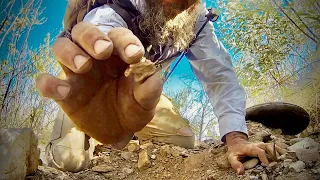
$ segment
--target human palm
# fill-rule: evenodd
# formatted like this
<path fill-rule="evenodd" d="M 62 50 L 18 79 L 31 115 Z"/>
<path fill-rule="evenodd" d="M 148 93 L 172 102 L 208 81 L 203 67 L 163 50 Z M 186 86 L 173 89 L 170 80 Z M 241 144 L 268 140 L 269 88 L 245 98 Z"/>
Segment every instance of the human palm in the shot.
<path fill-rule="evenodd" d="M 142 81 L 136 82 L 132 75 L 125 77 L 124 72 L 130 64 L 135 64 L 139 62 L 144 53 L 143 47 L 138 39 L 128 30 L 124 28 L 116 28 L 110 31 L 107 37 L 95 27 L 88 23 L 81 23 L 73 28 L 72 34 L 73 42 L 66 38 L 59 38 L 53 47 L 54 56 L 60 63 L 65 74 L 65 80 L 61 80 L 46 74 L 41 75 L 37 80 L 37 87 L 43 95 L 54 99 L 77 126 L 88 135 L 103 143 L 107 144 L 120 142 L 137 131 L 141 130 L 154 116 L 154 110 L 160 96 L 162 89 L 162 80 L 158 77 L 154 75 L 147 77 Z"/>

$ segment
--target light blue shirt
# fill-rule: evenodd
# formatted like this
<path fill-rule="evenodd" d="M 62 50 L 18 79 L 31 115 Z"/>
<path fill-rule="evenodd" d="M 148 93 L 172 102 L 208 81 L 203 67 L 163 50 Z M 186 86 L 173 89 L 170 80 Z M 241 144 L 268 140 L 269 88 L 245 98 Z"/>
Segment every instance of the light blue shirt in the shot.
<path fill-rule="evenodd" d="M 235 131 L 242 132 L 247 134 L 247 128 L 245 120 L 245 93 L 238 80 L 233 68 L 230 56 L 222 44 L 217 38 L 214 32 L 213 24 L 209 22 L 202 31 L 192 46 L 187 54 L 187 57 L 194 73 L 203 86 L 214 108 L 215 113 L 218 118 L 220 134 L 222 138 L 228 133 Z M 128 28 L 126 22 L 111 8 L 107 5 L 105 5 L 92 10 L 85 16 L 84 21 L 91 22 L 102 31 L 106 33 L 113 28 L 118 27 L 123 27 Z M 178 51 L 171 48 L 165 48 L 161 58 L 172 57 L 172 55 L 177 55 Z M 198 32 L 198 31 L 206 20 L 205 12 L 197 20 L 195 31 Z M 137 0 L 132 0 L 132 2 L 141 13 L 143 9 L 143 1 Z M 165 62 L 164 68 L 172 62 L 173 58 Z"/>

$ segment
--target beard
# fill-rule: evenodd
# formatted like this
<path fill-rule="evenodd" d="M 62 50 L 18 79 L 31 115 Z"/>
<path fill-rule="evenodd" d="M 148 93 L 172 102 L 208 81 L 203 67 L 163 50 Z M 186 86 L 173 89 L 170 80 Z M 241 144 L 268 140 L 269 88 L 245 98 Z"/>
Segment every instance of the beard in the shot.
<path fill-rule="evenodd" d="M 145 9 L 141 16 L 139 23 L 139 28 L 146 34 L 148 39 L 153 46 L 164 45 L 170 45 L 176 48 L 180 51 L 186 49 L 195 37 L 195 24 L 199 15 L 203 12 L 203 8 L 201 0 L 190 0 L 182 1 L 180 4 L 170 5 L 167 7 L 163 7 L 161 0 L 147 0 L 145 5 Z"/>

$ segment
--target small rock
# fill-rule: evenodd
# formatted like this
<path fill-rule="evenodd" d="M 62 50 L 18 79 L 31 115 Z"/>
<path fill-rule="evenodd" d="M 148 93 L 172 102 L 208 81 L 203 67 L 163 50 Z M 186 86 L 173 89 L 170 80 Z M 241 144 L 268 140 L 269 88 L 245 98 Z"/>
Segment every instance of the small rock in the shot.
<path fill-rule="evenodd" d="M 171 153 L 173 157 L 177 157 L 180 156 L 180 152 L 176 150 L 172 150 Z"/>
<path fill-rule="evenodd" d="M 113 175 L 113 173 L 102 173 L 104 177 L 106 177 L 108 179 L 112 179 Z"/>
<path fill-rule="evenodd" d="M 186 172 L 187 171 L 194 170 L 200 167 L 201 167 L 202 163 L 204 163 L 205 159 L 205 155 L 203 154 L 196 154 L 192 155 L 185 159 L 184 164 Z"/>
<path fill-rule="evenodd" d="M 178 146 L 174 146 L 173 149 L 177 150 L 177 151 L 181 152 L 188 151 L 186 149 Z"/>
<path fill-rule="evenodd" d="M 170 156 L 171 154 L 170 146 L 169 145 L 165 145 L 161 147 L 160 150 L 160 155 L 164 157 Z"/>
<path fill-rule="evenodd" d="M 230 165 L 226 156 L 227 155 L 224 155 L 219 157 L 215 160 L 217 164 L 220 168 L 227 169 L 231 166 Z"/>
<path fill-rule="evenodd" d="M 258 170 L 262 171 L 264 169 L 261 165 L 257 165 L 256 168 Z"/>
<path fill-rule="evenodd" d="M 138 168 L 141 169 L 146 169 L 150 167 L 151 166 L 151 162 L 150 162 L 148 154 L 146 150 L 143 150 L 143 151 L 139 153 Z"/>
<path fill-rule="evenodd" d="M 184 157 L 189 157 L 191 155 L 187 152 L 189 151 L 184 151 L 179 154 Z"/>
<path fill-rule="evenodd" d="M 148 149 L 149 147 L 153 146 L 153 143 L 149 142 L 141 145 L 140 144 L 140 148 L 144 150 L 144 149 Z"/>
<path fill-rule="evenodd" d="M 304 139 L 302 138 L 293 138 L 295 139 L 290 139 L 290 145 L 292 145 L 296 143 L 301 141 L 302 140 Z"/>
<path fill-rule="evenodd" d="M 271 169 L 275 169 L 278 163 L 276 162 L 272 162 L 267 166 L 270 167 Z"/>
<path fill-rule="evenodd" d="M 280 156 L 279 159 L 283 161 L 287 159 L 288 159 L 287 156 L 287 154 L 284 154 Z"/>
<path fill-rule="evenodd" d="M 206 173 L 208 175 L 212 174 L 214 172 L 211 170 L 207 170 Z"/>
<path fill-rule="evenodd" d="M 273 129 L 272 132 L 274 134 L 281 135 L 282 134 L 282 130 L 280 129 Z"/>
<path fill-rule="evenodd" d="M 258 158 L 255 158 L 251 159 L 247 161 L 243 164 L 245 169 L 248 170 L 246 169 L 251 169 L 258 165 L 259 163 L 259 159 Z"/>
<path fill-rule="evenodd" d="M 126 160 L 130 160 L 132 155 L 132 153 L 130 152 L 123 152 L 120 154 L 122 155 L 120 156 Z"/>
<path fill-rule="evenodd" d="M 108 165 L 104 164 L 96 166 L 91 169 L 92 171 L 101 173 L 105 173 L 109 172 L 114 171 L 114 168 Z"/>
<path fill-rule="evenodd" d="M 216 179 L 213 175 L 209 175 L 211 176 L 208 176 L 207 180 L 216 180 Z"/>
<path fill-rule="evenodd" d="M 283 174 L 288 174 L 290 170 L 289 167 L 285 167 L 283 170 Z"/>
<path fill-rule="evenodd" d="M 249 176 L 249 179 L 252 180 L 258 180 L 260 179 L 256 176 Z"/>
<path fill-rule="evenodd" d="M 288 167 L 293 163 L 292 159 L 288 159 L 284 160 L 284 167 Z"/>
<path fill-rule="evenodd" d="M 263 173 L 261 176 L 262 180 L 268 180 L 268 178 L 267 174 Z"/>
<path fill-rule="evenodd" d="M 317 169 L 311 169 L 311 170 L 314 174 L 318 174 L 319 173 Z"/>
<path fill-rule="evenodd" d="M 139 150 L 139 145 L 134 144 L 130 144 L 130 146 L 129 144 L 127 148 L 129 152 L 135 152 Z"/>
<path fill-rule="evenodd" d="M 288 167 L 292 170 L 293 170 L 298 173 L 302 171 L 305 167 L 305 163 L 301 161 L 296 161 L 298 162 L 293 163 Z"/>
<path fill-rule="evenodd" d="M 151 155 L 151 159 L 155 160 L 156 159 L 156 155 L 152 154 L 154 155 Z"/>
<path fill-rule="evenodd" d="M 0 179 L 25 179 L 26 175 L 34 173 L 38 168 L 39 162 L 40 151 L 37 147 L 38 145 L 38 140 L 36 136 L 32 130 L 27 128 L 22 129 L 0 129 Z"/>
<path fill-rule="evenodd" d="M 199 144 L 195 146 L 198 147 L 200 149 L 208 149 L 211 147 L 209 145 L 204 142 L 199 142 Z"/>
<path fill-rule="evenodd" d="M 312 139 L 308 137 L 300 141 L 289 147 L 288 148 L 291 152 L 295 152 L 298 159 L 305 162 L 314 161 L 320 160 L 320 155 L 318 151 L 319 145 L 320 144 L 316 142 Z"/>
<path fill-rule="evenodd" d="M 286 149 L 290 146 L 282 142 L 276 142 L 276 145 L 283 149 Z"/>
<path fill-rule="evenodd" d="M 135 171 L 133 169 L 127 168 L 123 168 L 122 171 L 127 174 L 131 174 Z"/>
<path fill-rule="evenodd" d="M 157 153 L 158 149 L 154 149 L 153 148 L 152 153 Z"/>

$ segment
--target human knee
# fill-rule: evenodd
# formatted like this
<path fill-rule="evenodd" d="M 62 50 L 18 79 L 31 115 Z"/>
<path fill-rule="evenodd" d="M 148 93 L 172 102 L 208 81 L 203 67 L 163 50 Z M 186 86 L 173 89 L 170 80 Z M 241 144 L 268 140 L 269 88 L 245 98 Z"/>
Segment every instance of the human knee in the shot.
<path fill-rule="evenodd" d="M 194 134 L 194 133 L 192 129 L 190 128 L 192 127 L 187 126 L 182 128 L 181 128 L 177 130 L 177 135 L 190 137 L 195 135 Z"/>

